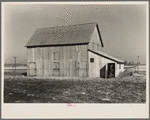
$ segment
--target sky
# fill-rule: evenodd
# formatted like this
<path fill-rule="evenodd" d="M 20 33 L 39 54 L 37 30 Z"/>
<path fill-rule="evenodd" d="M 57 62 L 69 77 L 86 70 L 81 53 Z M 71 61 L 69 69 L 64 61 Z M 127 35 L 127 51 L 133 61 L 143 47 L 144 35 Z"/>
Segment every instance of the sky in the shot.
<path fill-rule="evenodd" d="M 101 2 L 97 3 L 92 2 L 92 4 L 77 4 L 73 3 L 67 4 L 56 4 L 52 3 L 40 4 L 34 4 L 28 3 L 24 3 L 20 4 L 16 4 L 8 3 L 3 5 L 2 13 L 3 25 L 3 33 L 2 31 L 3 38 L 2 42 L 4 43 L 4 49 L 1 51 L 4 52 L 4 63 L 14 63 L 14 56 L 18 57 L 17 59 L 17 63 L 26 63 L 27 56 L 26 49 L 25 45 L 37 28 L 49 27 L 62 26 L 94 22 L 98 22 L 99 30 L 100 28 L 101 35 L 104 45 L 102 51 L 112 56 L 125 61 L 137 63 L 137 59 L 139 55 L 140 63 L 146 63 L 146 21 L 147 23 L 146 14 L 146 4 L 127 4 L 129 5 L 121 4 L 101 4 Z"/>

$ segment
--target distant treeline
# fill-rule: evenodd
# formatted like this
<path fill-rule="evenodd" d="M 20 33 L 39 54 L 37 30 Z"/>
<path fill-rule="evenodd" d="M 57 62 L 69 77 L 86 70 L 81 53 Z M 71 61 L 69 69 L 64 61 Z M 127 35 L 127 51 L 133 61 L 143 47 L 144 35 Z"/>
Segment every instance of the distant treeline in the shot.
<path fill-rule="evenodd" d="M 15 64 L 13 63 L 8 63 L 10 64 L 5 63 L 4 66 L 15 66 Z M 17 63 L 16 66 L 27 66 L 27 64 L 21 64 Z"/>

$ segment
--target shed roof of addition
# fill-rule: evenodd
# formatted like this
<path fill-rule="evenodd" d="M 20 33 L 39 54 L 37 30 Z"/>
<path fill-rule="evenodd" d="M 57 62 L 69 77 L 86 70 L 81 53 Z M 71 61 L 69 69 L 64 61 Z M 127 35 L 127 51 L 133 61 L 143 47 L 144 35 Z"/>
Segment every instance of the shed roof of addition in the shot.
<path fill-rule="evenodd" d="M 25 46 L 26 47 L 39 46 L 56 45 L 62 45 L 79 44 L 85 44 L 90 42 L 92 35 L 94 31 L 94 29 L 96 26 L 98 31 L 99 37 L 103 48 L 103 43 L 101 37 L 99 27 L 97 22 L 92 22 L 94 23 L 77 24 L 76 25 L 60 26 L 44 28 L 38 28 L 31 37 Z"/>
<path fill-rule="evenodd" d="M 120 64 L 124 64 L 124 61 L 121 60 L 117 58 L 111 56 L 101 51 L 97 51 L 89 49 L 87 50 L 89 51 L 103 57 L 107 59 L 111 60 Z"/>

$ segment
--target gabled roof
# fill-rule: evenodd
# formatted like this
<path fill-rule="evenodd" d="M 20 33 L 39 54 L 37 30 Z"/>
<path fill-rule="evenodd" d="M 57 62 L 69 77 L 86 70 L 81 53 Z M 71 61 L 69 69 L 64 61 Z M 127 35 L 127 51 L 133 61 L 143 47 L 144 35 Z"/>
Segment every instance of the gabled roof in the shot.
<path fill-rule="evenodd" d="M 80 44 L 89 43 L 92 35 L 94 31 L 94 28 L 97 27 L 98 32 L 100 40 L 102 44 L 102 48 L 103 47 L 102 38 L 101 40 L 100 32 L 98 27 L 98 23 L 84 23 L 86 24 L 81 24 L 65 26 L 60 26 L 44 28 L 38 28 L 31 37 L 29 41 L 27 42 L 26 47 L 37 46 L 55 45 L 61 45 L 76 44 Z"/>
<path fill-rule="evenodd" d="M 100 51 L 97 51 L 89 49 L 87 50 L 89 51 L 103 57 L 118 63 L 123 64 L 124 64 L 124 61 L 118 59 L 107 54 Z"/>

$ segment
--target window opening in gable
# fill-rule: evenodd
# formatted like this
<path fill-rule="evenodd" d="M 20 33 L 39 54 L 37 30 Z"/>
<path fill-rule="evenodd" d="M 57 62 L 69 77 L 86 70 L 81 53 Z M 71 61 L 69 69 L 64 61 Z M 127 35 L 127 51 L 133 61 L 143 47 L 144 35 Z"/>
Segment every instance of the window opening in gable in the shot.
<path fill-rule="evenodd" d="M 94 58 L 90 58 L 90 62 L 94 62 Z"/>

